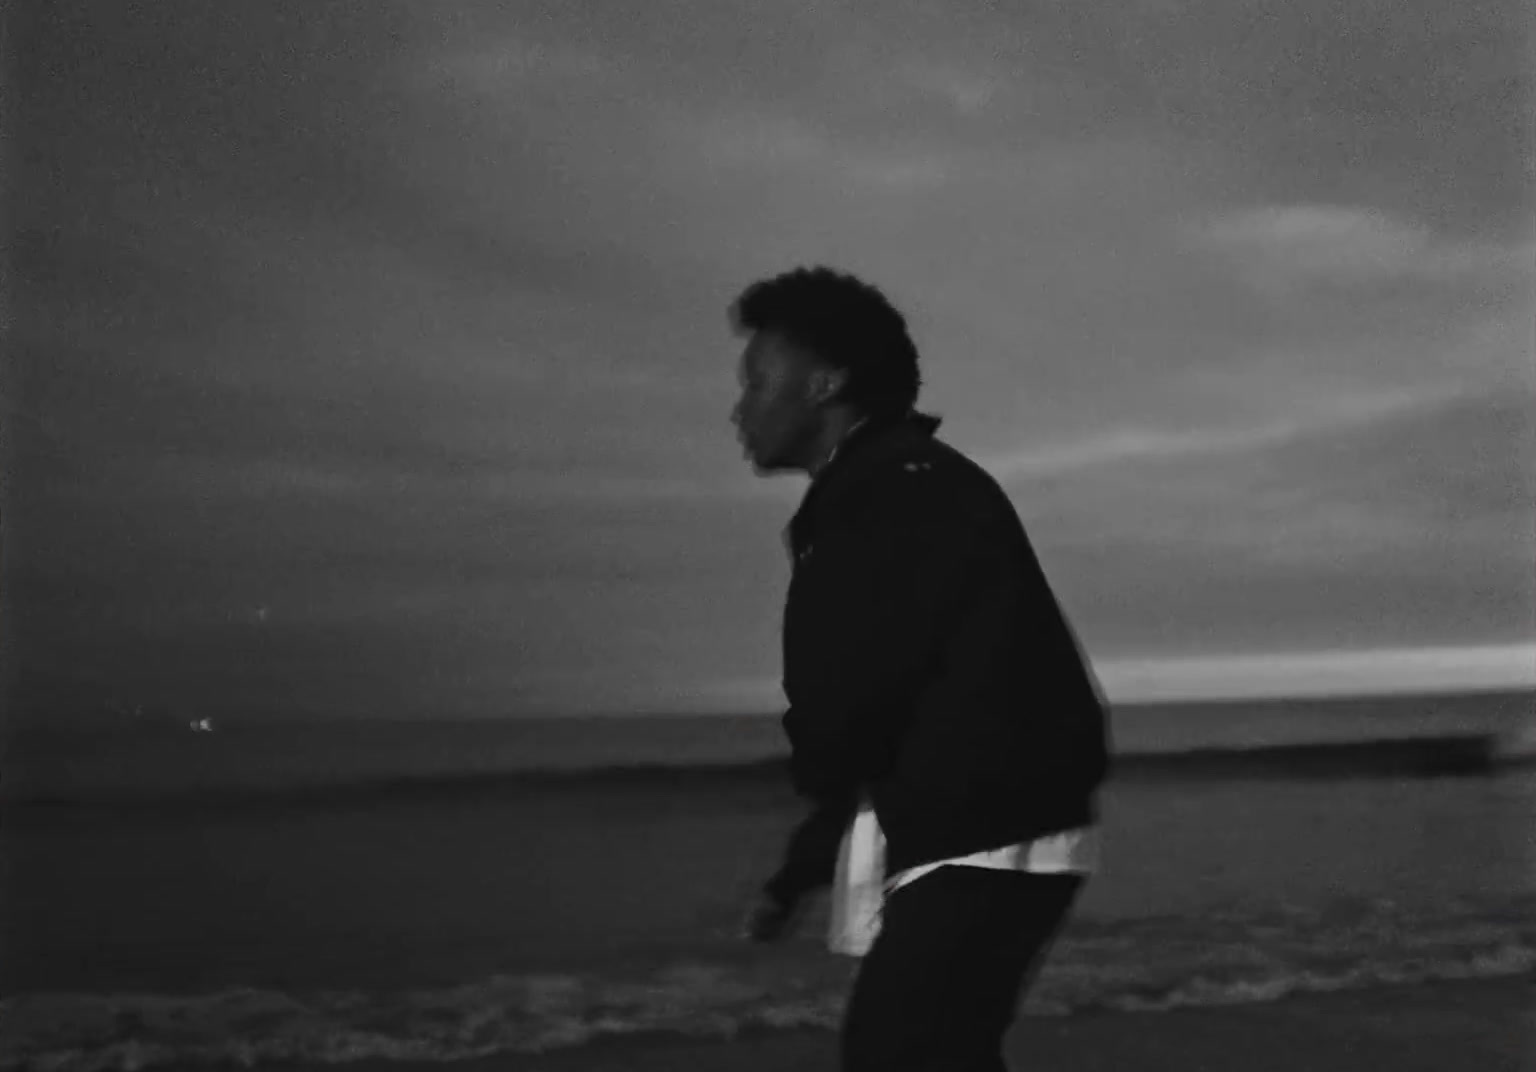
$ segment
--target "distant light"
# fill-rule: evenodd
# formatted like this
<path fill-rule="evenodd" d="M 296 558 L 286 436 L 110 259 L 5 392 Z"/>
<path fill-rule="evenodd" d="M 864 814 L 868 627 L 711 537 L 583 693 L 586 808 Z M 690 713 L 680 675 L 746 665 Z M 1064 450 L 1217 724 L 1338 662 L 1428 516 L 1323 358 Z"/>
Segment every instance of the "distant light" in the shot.
<path fill-rule="evenodd" d="M 196 732 L 212 732 L 213 730 L 211 719 L 207 718 L 195 720 L 190 723 L 191 729 Z"/>

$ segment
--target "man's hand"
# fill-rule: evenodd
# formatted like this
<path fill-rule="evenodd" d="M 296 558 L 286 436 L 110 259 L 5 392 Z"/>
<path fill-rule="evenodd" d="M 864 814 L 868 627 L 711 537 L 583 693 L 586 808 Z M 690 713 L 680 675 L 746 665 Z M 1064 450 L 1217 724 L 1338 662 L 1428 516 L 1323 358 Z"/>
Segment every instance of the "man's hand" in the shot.
<path fill-rule="evenodd" d="M 750 909 L 744 922 L 742 936 L 750 941 L 761 943 L 775 942 L 792 934 L 802 914 L 800 901 L 782 902 L 764 892 Z"/>

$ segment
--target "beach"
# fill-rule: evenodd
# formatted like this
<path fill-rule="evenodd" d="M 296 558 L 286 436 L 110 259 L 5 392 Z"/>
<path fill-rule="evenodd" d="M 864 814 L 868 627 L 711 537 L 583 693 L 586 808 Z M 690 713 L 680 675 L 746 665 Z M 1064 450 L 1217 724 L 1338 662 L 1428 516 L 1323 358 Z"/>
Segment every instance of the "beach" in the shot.
<path fill-rule="evenodd" d="M 1389 1069 L 1399 1072 L 1440 1072 L 1475 1069 L 1479 1072 L 1528 1072 L 1536 1067 L 1536 990 L 1530 980 L 1441 984 L 1290 998 L 1275 1003 L 1152 1014 L 1123 1013 L 1067 1018 L 1036 1017 L 1014 1026 L 1006 1051 L 1011 1068 L 1036 1072 L 1288 1072 L 1303 1069 L 1324 1072 Z M 659 1036 L 595 1043 L 581 1050 L 536 1057 L 497 1057 L 444 1064 L 368 1060 L 344 1064 L 297 1063 L 282 1065 L 283 1072 L 424 1072 L 447 1069 L 457 1072 L 775 1072 L 786 1069 L 835 1070 L 836 1038 L 830 1031 L 754 1032 L 735 1039 L 707 1040 Z"/>
<path fill-rule="evenodd" d="M 530 1069 L 834 1067 L 836 1028 L 857 961 L 826 952 L 824 900 L 792 939 L 766 948 L 739 940 L 741 910 L 771 869 L 802 807 L 773 763 L 657 768 L 611 766 L 586 771 L 356 782 L 278 791 L 15 802 L 0 807 L 0 1071 L 99 1072 L 179 1068 Z M 1242 755 L 1196 744 L 1164 760 L 1127 762 L 1103 792 L 1104 857 L 1027 1001 L 1010 1049 L 1027 1068 L 1518 1068 L 1536 962 L 1536 772 L 1528 764 L 1477 766 L 1462 737 L 1377 747 L 1359 737 L 1323 747 L 1269 744 Z M 1478 729 L 1464 707 L 1441 721 Z"/>

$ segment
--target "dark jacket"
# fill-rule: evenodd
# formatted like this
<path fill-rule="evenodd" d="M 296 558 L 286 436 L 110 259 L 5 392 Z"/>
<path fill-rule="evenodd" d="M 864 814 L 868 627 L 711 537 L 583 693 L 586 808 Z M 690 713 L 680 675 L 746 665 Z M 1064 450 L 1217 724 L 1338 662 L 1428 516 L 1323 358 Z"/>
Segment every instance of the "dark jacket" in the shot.
<path fill-rule="evenodd" d="M 1107 773 L 1106 718 L 1100 692 L 1005 492 L 982 468 L 934 436 L 939 418 L 916 413 L 859 425 L 813 481 L 785 534 L 794 566 L 783 621 L 783 687 L 789 706 L 784 718 L 796 791 L 812 803 L 812 812 L 793 834 L 782 866 L 766 886 L 783 903 L 831 882 L 841 838 L 861 796 L 869 796 L 885 835 L 888 871 L 1017 842 L 1094 821 L 1096 789 Z"/>

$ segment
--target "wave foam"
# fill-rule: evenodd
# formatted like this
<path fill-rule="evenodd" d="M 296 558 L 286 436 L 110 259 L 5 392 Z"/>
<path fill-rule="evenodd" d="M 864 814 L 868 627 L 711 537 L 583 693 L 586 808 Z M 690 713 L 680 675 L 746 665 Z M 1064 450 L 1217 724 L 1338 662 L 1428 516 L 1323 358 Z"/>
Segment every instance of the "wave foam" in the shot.
<path fill-rule="evenodd" d="M 168 1065 L 255 1064 L 272 1061 L 343 1062 L 372 1058 L 437 1062 L 569 1048 L 606 1036 L 658 1033 L 728 1038 L 745 1029 L 836 1028 L 854 965 L 846 959 L 823 956 L 800 961 L 740 956 L 658 965 L 633 973 L 501 975 L 458 986 L 395 993 L 355 991 L 299 994 L 249 988 L 186 996 L 142 994 L 38 994 L 0 1000 L 0 1072 L 128 1072 Z M 1274 1001 L 1289 995 L 1446 980 L 1519 976 L 1536 970 L 1536 895 L 1408 909 L 1390 901 L 1338 902 L 1316 910 L 1240 907 L 1196 917 L 1073 923 L 1064 934 L 1025 1005 L 1026 1014 L 1063 1015 L 1098 1010 L 1141 1012 Z"/>

